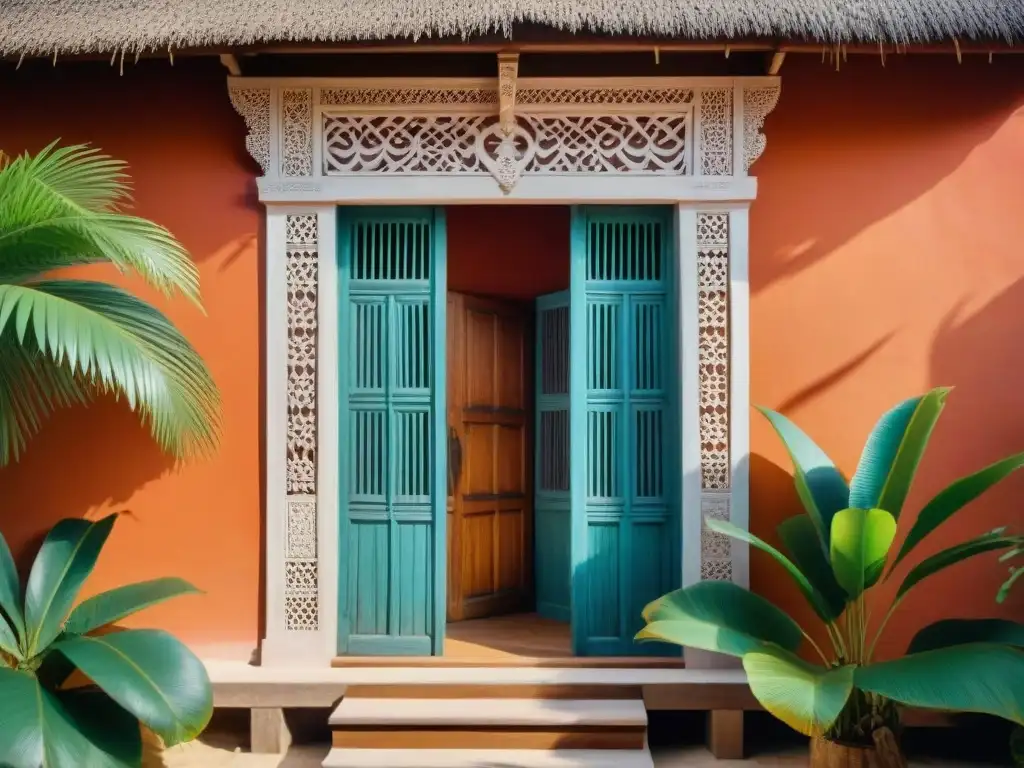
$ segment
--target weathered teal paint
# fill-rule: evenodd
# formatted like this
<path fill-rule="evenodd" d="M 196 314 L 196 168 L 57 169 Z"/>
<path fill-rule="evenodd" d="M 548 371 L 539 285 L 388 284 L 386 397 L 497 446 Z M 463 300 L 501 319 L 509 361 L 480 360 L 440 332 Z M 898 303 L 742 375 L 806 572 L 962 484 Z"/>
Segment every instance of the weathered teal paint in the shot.
<path fill-rule="evenodd" d="M 574 208 L 572 220 L 570 296 L 572 359 L 571 377 L 573 622 L 574 651 L 580 655 L 620 655 L 677 653 L 665 646 L 635 643 L 632 638 L 642 626 L 641 612 L 646 603 L 679 585 L 681 548 L 677 473 L 672 471 L 679 441 L 674 419 L 677 373 L 671 218 L 667 210 L 652 207 Z"/>
<path fill-rule="evenodd" d="M 443 438 L 445 414 L 444 313 L 446 282 L 444 212 L 429 208 L 351 208 L 339 209 L 339 433 L 340 555 L 338 652 L 356 655 L 440 655 L 444 636 L 445 511 Z"/>
<path fill-rule="evenodd" d="M 536 612 L 547 618 L 568 622 L 570 618 L 570 508 L 570 399 L 569 394 L 570 350 L 569 296 L 567 291 L 538 298 L 536 304 L 536 386 L 534 535 L 535 545 Z"/>

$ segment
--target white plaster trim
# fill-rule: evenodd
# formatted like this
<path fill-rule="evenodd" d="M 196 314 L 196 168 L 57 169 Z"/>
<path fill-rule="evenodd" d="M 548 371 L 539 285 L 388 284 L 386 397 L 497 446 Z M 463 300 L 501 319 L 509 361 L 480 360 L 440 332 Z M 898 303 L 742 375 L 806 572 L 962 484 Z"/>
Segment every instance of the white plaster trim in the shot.
<path fill-rule="evenodd" d="M 744 529 L 749 529 L 750 420 L 750 366 L 749 257 L 749 209 L 742 206 L 731 211 L 729 224 L 730 238 L 729 265 L 730 339 L 730 390 L 729 394 L 730 452 L 730 500 L 729 505 L 730 523 Z M 749 545 L 733 539 L 731 543 L 732 581 L 744 587 L 749 587 Z"/>
<path fill-rule="evenodd" d="M 331 205 L 316 209 L 318 220 L 318 333 L 317 450 L 319 472 L 317 486 L 318 534 L 319 631 L 322 635 L 320 657 L 328 663 L 337 653 L 338 596 L 340 556 L 339 549 L 339 453 L 338 412 L 340 399 L 338 375 L 338 301 L 339 287 L 337 263 L 337 209 Z"/>
<path fill-rule="evenodd" d="M 264 203 L 333 203 L 351 205 L 447 205 L 507 202 L 533 204 L 623 203 L 628 204 L 672 204 L 682 201 L 726 202 L 751 200 L 756 197 L 757 181 L 754 177 L 710 177 L 638 175 L 634 176 L 529 176 L 521 179 L 510 193 L 504 194 L 491 177 L 479 175 L 367 175 L 297 180 L 258 179 L 259 197 Z"/>

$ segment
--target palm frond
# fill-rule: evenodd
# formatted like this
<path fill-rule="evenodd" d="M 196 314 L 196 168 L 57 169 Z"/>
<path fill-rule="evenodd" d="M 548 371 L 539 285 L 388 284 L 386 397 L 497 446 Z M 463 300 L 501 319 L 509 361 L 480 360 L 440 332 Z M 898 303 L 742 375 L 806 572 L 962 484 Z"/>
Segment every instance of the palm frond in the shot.
<path fill-rule="evenodd" d="M 5 414 L 0 447 L 0 463 L 16 453 L 54 407 L 87 398 L 97 390 L 125 397 L 132 409 L 140 413 L 158 443 L 171 454 L 182 458 L 210 452 L 216 445 L 219 426 L 220 399 L 211 375 L 195 350 L 166 317 L 155 308 L 116 287 L 97 282 L 64 280 L 18 285 L 0 285 L 0 339 L 11 338 L 25 346 L 24 352 L 41 371 L 32 378 L 25 377 L 25 365 L 11 367 L 0 376 L 0 411 L 5 399 L 14 406 L 10 415 Z M 0 357 L 0 368 L 7 369 L 7 361 Z M 38 363 L 42 356 L 52 370 Z M 19 383 L 32 385 L 19 392 Z"/>
<path fill-rule="evenodd" d="M 58 148 L 51 145 L 35 156 L 22 155 L 0 170 L 0 282 L 24 283 L 56 268 L 94 261 L 108 261 L 120 270 L 136 273 L 167 295 L 179 291 L 198 304 L 198 270 L 183 247 L 166 228 L 144 219 L 119 212 L 118 205 L 129 198 L 124 164 L 85 146 Z"/>

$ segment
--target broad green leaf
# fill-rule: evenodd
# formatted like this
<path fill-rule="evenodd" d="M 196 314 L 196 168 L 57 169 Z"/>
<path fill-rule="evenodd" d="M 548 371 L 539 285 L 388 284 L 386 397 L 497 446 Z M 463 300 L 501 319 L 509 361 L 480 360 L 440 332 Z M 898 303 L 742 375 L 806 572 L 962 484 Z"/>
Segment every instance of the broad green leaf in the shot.
<path fill-rule="evenodd" d="M 947 647 L 972 643 L 994 643 L 1013 646 L 1024 649 L 1024 624 L 1003 619 L 990 618 L 988 619 L 948 619 L 935 622 L 925 627 L 916 634 L 910 643 L 907 653 L 912 654 Z"/>
<path fill-rule="evenodd" d="M 834 618 L 827 602 L 815 589 L 799 568 L 782 553 L 753 534 L 730 523 L 712 518 L 706 518 L 706 524 L 709 529 L 747 543 L 771 555 L 787 572 L 820 618 L 826 622 Z"/>
<path fill-rule="evenodd" d="M 841 713 L 853 688 L 854 668 L 846 666 L 830 669 L 808 663 L 796 656 L 778 649 L 748 653 L 742 659 L 752 693 L 767 711 L 802 734 L 813 737 L 823 735 Z"/>
<path fill-rule="evenodd" d="M 24 658 L 19 647 L 18 639 L 5 617 L 0 614 L 0 650 L 5 652 L 18 659 Z"/>
<path fill-rule="evenodd" d="M 65 519 L 58 522 L 47 535 L 31 569 L 26 592 L 26 620 L 28 627 L 27 656 L 31 656 L 44 648 L 57 637 L 82 585 L 91 572 L 116 519 L 116 515 L 110 515 L 96 522 L 78 519 Z"/>
<path fill-rule="evenodd" d="M 853 676 L 856 687 L 866 692 L 880 695 L 907 706 L 958 712 L 973 712 L 993 715 L 1024 725 L 1024 651 L 1004 645 L 985 643 L 973 643 L 933 650 L 858 668 Z"/>
<path fill-rule="evenodd" d="M 86 692 L 52 692 L 44 688 L 29 673 L 0 668 L 0 724 L 0 765 L 11 768 L 82 768 L 135 768 L 141 759 L 141 739 L 137 721 L 105 696 Z"/>
<path fill-rule="evenodd" d="M 837 581 L 826 553 L 809 516 L 805 514 L 799 514 L 784 521 L 776 528 L 779 536 L 795 564 L 822 598 L 828 609 L 828 615 L 833 618 L 840 617 L 850 599 Z"/>
<path fill-rule="evenodd" d="M 900 600 L 915 586 L 928 577 L 962 561 L 987 552 L 1005 549 L 1015 544 L 1015 538 L 1001 536 L 1002 528 L 941 551 L 925 559 L 911 570 L 905 578 L 897 593 L 896 599 Z"/>
<path fill-rule="evenodd" d="M 853 600 L 878 581 L 884 569 L 885 560 L 896 534 L 897 524 L 893 516 L 887 511 L 880 509 L 861 509 L 849 508 L 836 513 L 832 522 L 830 560 L 832 569 L 839 584 Z"/>
<path fill-rule="evenodd" d="M 793 619 L 767 600 L 730 582 L 703 581 L 686 588 L 674 591 L 648 604 L 643 611 L 643 616 L 648 625 L 637 634 L 637 640 L 662 640 L 670 643 L 737 656 L 772 643 L 795 652 L 802 642 L 802 631 Z"/>
<path fill-rule="evenodd" d="M 807 512 L 811 516 L 823 544 L 827 548 L 832 516 L 838 511 L 849 506 L 849 489 L 846 481 L 827 454 L 797 426 L 783 415 L 766 408 L 757 408 L 769 421 L 784 444 L 794 467 L 794 479 L 798 494 Z"/>
<path fill-rule="evenodd" d="M 924 538 L 966 505 L 981 495 L 990 488 L 1024 465 L 1024 453 L 1020 453 L 997 462 L 975 473 L 957 480 L 939 493 L 923 507 L 892 565 L 892 569 L 907 556 Z"/>
<path fill-rule="evenodd" d="M 863 509 L 880 508 L 890 512 L 897 521 L 932 432 L 945 404 L 950 388 L 935 388 L 922 397 L 912 398 L 899 404 L 882 416 L 874 428 L 865 446 L 851 485 L 849 506 Z"/>
<path fill-rule="evenodd" d="M 170 746 L 195 738 L 206 727 L 212 713 L 212 690 L 206 670 L 201 661 L 179 641 L 167 633 L 157 630 L 128 630 L 99 637 L 77 636 L 61 641 L 53 646 L 116 702 L 134 715 Z"/>
<path fill-rule="evenodd" d="M 199 590 L 183 579 L 177 578 L 162 578 L 134 584 L 128 585 L 105 592 L 85 600 L 73 610 L 65 626 L 65 632 L 72 634 L 84 634 L 117 621 L 141 610 L 181 595 L 198 594 Z"/>
<path fill-rule="evenodd" d="M 0 533 L 0 610 L 8 619 L 18 638 L 25 639 L 25 627 L 22 606 L 20 583 L 15 563 L 5 538 Z"/>

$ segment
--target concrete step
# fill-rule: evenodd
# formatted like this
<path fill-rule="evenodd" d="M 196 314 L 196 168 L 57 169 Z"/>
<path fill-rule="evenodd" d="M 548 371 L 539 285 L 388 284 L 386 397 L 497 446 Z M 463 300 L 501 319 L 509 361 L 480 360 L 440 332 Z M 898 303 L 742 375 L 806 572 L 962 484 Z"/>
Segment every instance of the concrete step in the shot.
<path fill-rule="evenodd" d="M 333 748 L 323 763 L 323 768 L 654 768 L 649 750 L 645 747 L 637 750 L 550 750 L 480 749 L 355 749 Z"/>
<path fill-rule="evenodd" d="M 604 699 L 633 700 L 643 700 L 643 687 L 638 685 L 595 684 L 467 683 L 444 684 L 432 683 L 396 683 L 392 684 L 359 684 L 348 686 L 344 692 L 344 698 L 349 699 L 561 699 L 596 700 Z"/>
<path fill-rule="evenodd" d="M 330 716 L 329 723 L 333 728 L 353 726 L 419 727 L 486 726 L 626 726 L 646 728 L 647 718 L 643 702 L 638 699 L 514 699 L 478 698 L 440 699 L 350 698 L 346 696 Z"/>

